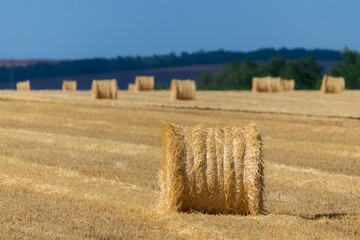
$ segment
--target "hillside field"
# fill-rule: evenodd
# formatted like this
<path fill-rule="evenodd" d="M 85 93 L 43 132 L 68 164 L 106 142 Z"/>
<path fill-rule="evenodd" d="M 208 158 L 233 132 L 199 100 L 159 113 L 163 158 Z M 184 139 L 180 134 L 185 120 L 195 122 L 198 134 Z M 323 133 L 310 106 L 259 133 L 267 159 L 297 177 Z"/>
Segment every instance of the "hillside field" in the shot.
<path fill-rule="evenodd" d="M 65 92 L 59 91 L 0 91 L 0 239 L 237 239 L 360 239 L 360 91 L 346 91 L 341 94 L 322 94 L 318 91 L 303 91 L 255 94 L 247 91 L 209 92 L 198 92 L 195 101 L 170 101 L 168 91 L 136 92 L 119 91 L 117 100 L 92 100 L 90 91 Z M 246 125 L 250 122 L 256 122 L 262 134 L 265 166 L 265 212 L 262 216 L 214 215 L 195 213 L 176 213 L 168 215 L 157 212 L 156 207 L 159 201 L 159 173 L 162 162 L 161 137 L 163 121 L 191 127 L 201 124 L 207 126 Z"/>

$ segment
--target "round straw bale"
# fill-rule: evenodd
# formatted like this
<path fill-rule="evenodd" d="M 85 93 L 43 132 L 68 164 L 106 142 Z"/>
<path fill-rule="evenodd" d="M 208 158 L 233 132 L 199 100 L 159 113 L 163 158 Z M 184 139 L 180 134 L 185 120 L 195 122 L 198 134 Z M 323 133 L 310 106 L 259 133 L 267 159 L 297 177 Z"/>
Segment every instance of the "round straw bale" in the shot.
<path fill-rule="evenodd" d="M 281 78 L 279 77 L 268 77 L 270 84 L 270 91 L 273 92 L 278 92 L 282 91 Z"/>
<path fill-rule="evenodd" d="M 295 86 L 295 80 L 291 79 L 292 80 L 287 80 L 283 79 L 281 80 L 282 90 L 285 91 L 293 91 Z"/>
<path fill-rule="evenodd" d="M 344 91 L 345 87 L 345 79 L 342 77 L 335 77 L 324 75 L 323 80 L 322 78 L 321 92 L 324 93 L 340 93 Z"/>
<path fill-rule="evenodd" d="M 237 127 L 215 128 L 206 128 L 199 126 L 192 128 L 183 128 L 173 124 L 165 123 L 162 136 L 163 154 L 163 165 L 160 178 L 161 191 L 159 209 L 164 212 L 181 211 L 187 212 L 192 211 L 197 211 L 205 213 L 217 213 L 250 214 L 254 215 L 262 213 L 264 181 L 263 170 L 262 141 L 255 124 L 251 124 L 244 128 Z"/>
<path fill-rule="evenodd" d="M 269 81 L 267 77 L 262 78 L 254 77 L 252 80 L 252 91 L 256 93 L 257 92 L 269 92 L 270 90 Z"/>
<path fill-rule="evenodd" d="M 273 77 L 267 76 L 269 77 L 257 78 L 259 77 L 254 77 L 252 80 L 252 91 L 255 92 L 277 92 L 282 91 L 281 78 L 279 77 Z"/>
<path fill-rule="evenodd" d="M 170 92 L 170 99 L 173 100 L 178 100 L 176 99 L 185 100 L 191 100 L 195 99 L 196 87 L 195 81 L 191 80 L 178 80 L 174 79 L 171 81 Z"/>
<path fill-rule="evenodd" d="M 138 91 L 152 91 L 154 88 L 154 76 L 136 76 L 135 81 L 135 90 Z"/>
<path fill-rule="evenodd" d="M 24 91 L 30 91 L 31 87 L 30 86 L 30 81 L 28 80 L 24 81 L 17 82 L 17 85 L 16 83 L 17 90 Z"/>
<path fill-rule="evenodd" d="M 93 99 L 109 98 L 110 99 L 117 99 L 117 94 L 118 88 L 116 79 L 112 79 L 110 80 L 93 80 L 92 85 L 92 95 Z"/>
<path fill-rule="evenodd" d="M 320 89 L 322 93 L 326 93 L 326 87 L 327 75 L 324 75 L 322 79 L 321 88 L 322 89 Z"/>
<path fill-rule="evenodd" d="M 63 80 L 62 89 L 64 91 L 76 91 L 77 89 L 77 82 L 74 80 Z"/>

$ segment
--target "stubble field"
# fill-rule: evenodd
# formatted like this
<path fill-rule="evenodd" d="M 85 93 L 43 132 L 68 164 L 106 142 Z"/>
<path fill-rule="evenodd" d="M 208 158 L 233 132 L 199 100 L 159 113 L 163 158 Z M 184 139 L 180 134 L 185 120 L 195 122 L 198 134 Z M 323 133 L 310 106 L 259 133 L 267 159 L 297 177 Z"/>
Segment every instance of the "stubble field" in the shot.
<path fill-rule="evenodd" d="M 349 91 L 335 95 L 323 95 L 319 92 L 305 91 L 257 94 L 249 92 L 198 92 L 196 101 L 169 101 L 169 92 L 161 91 L 138 93 L 119 91 L 117 100 L 92 100 L 90 92 L 33 91 L 29 92 L 0 91 L 0 239 L 204 239 L 360 239 L 360 91 Z M 265 212 L 262 216 L 214 215 L 195 213 L 160 214 L 156 210 L 160 188 L 158 176 L 162 161 L 161 138 L 162 120 L 190 127 L 200 124 L 207 126 L 246 125 L 250 122 L 256 122 L 263 136 L 265 169 Z"/>

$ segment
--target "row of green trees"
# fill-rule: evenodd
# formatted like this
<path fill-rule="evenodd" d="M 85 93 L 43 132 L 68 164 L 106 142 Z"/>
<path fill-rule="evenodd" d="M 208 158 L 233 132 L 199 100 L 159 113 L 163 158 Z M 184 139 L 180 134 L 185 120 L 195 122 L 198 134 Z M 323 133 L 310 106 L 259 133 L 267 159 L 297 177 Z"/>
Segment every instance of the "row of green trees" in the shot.
<path fill-rule="evenodd" d="M 345 84 L 347 89 L 360 89 L 360 55 L 358 52 L 346 50 L 342 53 L 343 57 L 343 61 L 339 63 L 336 64 L 331 70 L 331 75 L 336 76 L 341 76 L 345 78 Z"/>
<path fill-rule="evenodd" d="M 86 59 L 69 61 L 61 61 L 57 63 L 48 63 L 44 62 L 24 67 L 16 67 L 10 68 L 4 67 L 0 68 L 0 81 L 7 82 L 38 78 L 46 78 L 64 76 L 87 74 L 94 74 L 111 72 L 115 71 L 132 70 L 155 68 L 161 68 L 177 66 L 186 66 L 200 64 L 209 64 L 224 63 L 231 60 L 244 61 L 245 59 L 266 61 L 273 56 L 284 59 L 294 59 L 305 56 L 308 54 L 313 55 L 315 59 L 330 60 L 341 60 L 340 52 L 331 50 L 308 50 L 300 48 L 291 50 L 284 48 L 279 49 L 267 48 L 249 52 L 240 52 L 219 50 L 217 51 L 201 51 L 190 53 L 156 55 L 145 57 L 132 57 L 128 56 L 124 57 L 118 57 L 109 59 L 103 58 Z"/>
<path fill-rule="evenodd" d="M 279 76 L 284 79 L 295 79 L 295 89 L 319 89 L 321 84 L 322 75 L 321 70 L 313 56 L 308 55 L 308 56 L 286 61 L 284 59 L 275 57 L 269 59 L 269 60 L 266 64 L 254 62 L 248 59 L 241 62 L 239 61 L 231 61 L 228 68 L 224 71 L 212 73 L 204 73 L 199 78 L 197 84 L 199 90 L 251 90 L 252 77 L 257 77 L 270 76 L 277 77 Z M 346 81 L 346 88 L 351 89 L 360 89 L 360 54 L 357 52 L 346 50 L 342 53 L 343 57 L 343 61 L 335 65 L 330 71 L 331 75 L 344 77 Z"/>

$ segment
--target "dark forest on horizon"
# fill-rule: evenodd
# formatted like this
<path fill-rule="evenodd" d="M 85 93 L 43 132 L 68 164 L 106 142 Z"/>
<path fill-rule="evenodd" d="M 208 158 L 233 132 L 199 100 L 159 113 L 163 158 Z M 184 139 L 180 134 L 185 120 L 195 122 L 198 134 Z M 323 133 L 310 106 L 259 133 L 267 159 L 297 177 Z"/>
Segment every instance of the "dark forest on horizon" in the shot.
<path fill-rule="evenodd" d="M 346 80 L 346 87 L 350 89 L 358 89 L 360 86 L 360 66 L 359 68 L 360 60 L 359 53 L 347 50 L 339 51 L 322 49 L 308 50 L 302 48 L 292 49 L 281 48 L 281 49 L 266 48 L 254 51 L 246 52 L 227 51 L 223 50 L 213 51 L 201 51 L 190 53 L 156 55 L 144 57 L 137 56 L 135 57 L 130 56 L 111 58 L 97 58 L 68 61 L 62 61 L 54 63 L 48 62 L 40 62 L 32 65 L 12 67 L 0 67 L 0 82 L 14 82 L 38 78 L 64 77 L 74 75 L 107 73 L 109 72 L 161 68 L 206 64 L 229 63 L 229 67 L 223 71 L 212 73 L 205 73 L 200 76 L 198 80 L 198 88 L 206 90 L 215 90 L 250 89 L 251 78 L 255 76 L 263 76 L 267 75 L 276 76 L 280 76 L 284 78 L 294 78 L 296 81 L 296 89 L 313 89 L 317 88 L 321 79 L 320 74 L 321 70 L 317 65 L 315 60 L 319 60 L 340 61 L 331 70 L 331 74 L 344 76 Z"/>

